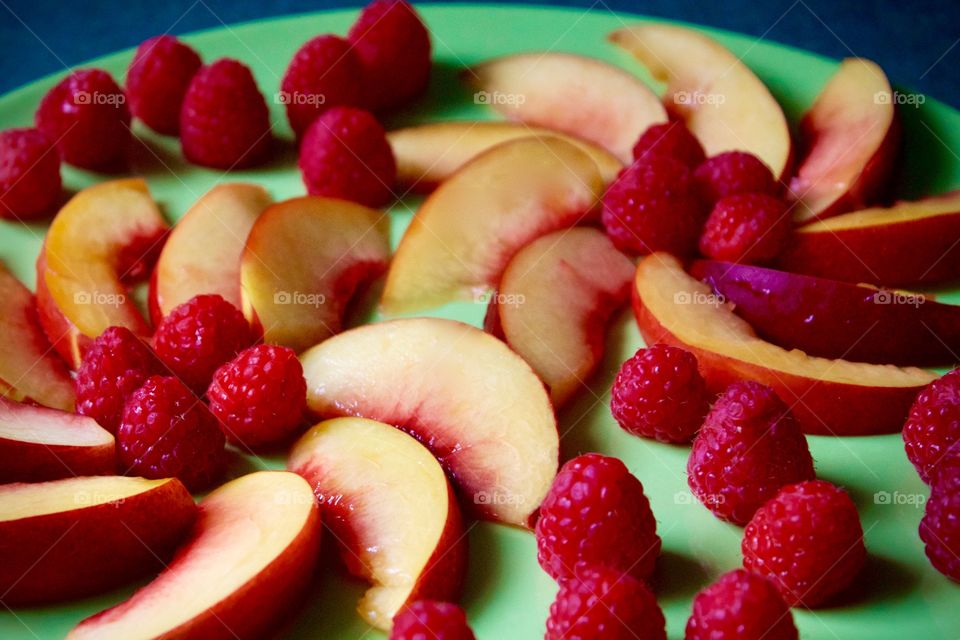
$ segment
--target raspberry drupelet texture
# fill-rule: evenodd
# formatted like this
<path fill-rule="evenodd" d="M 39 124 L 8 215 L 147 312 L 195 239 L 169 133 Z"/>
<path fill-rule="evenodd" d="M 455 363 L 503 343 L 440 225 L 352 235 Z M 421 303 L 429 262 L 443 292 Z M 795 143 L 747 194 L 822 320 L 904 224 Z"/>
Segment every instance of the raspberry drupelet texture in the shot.
<path fill-rule="evenodd" d="M 394 617 L 390 640 L 475 640 L 475 636 L 468 625 L 464 611 L 457 604 L 425 600 L 419 600 L 405 607 Z"/>
<path fill-rule="evenodd" d="M 180 127 L 180 115 L 184 98 L 193 77 L 202 65 L 201 58 L 192 48 L 170 35 L 162 35 L 145 40 L 138 48 L 127 72 L 126 89 L 132 114 L 158 133 L 169 135 L 178 135 Z"/>
<path fill-rule="evenodd" d="M 902 434 L 908 459 L 913 463 L 922 479 L 929 484 L 934 472 L 941 461 L 949 457 L 960 457 L 960 369 L 950 372 L 930 384 L 920 392 L 911 407 Z"/>
<path fill-rule="evenodd" d="M 954 456 L 943 461 L 936 469 L 932 481 L 931 494 L 925 506 L 925 513 L 919 528 L 920 537 L 925 544 L 926 555 L 936 569 L 954 581 L 960 582 L 960 457 Z"/>
<path fill-rule="evenodd" d="M 40 129 L 24 128 L 0 131 L 0 219 L 27 220 L 37 219 L 53 212 L 62 195 L 59 155 L 51 140 Z"/>
<path fill-rule="evenodd" d="M 685 640 L 797 640 L 798 634 L 790 610 L 772 583 L 765 578 L 738 568 L 723 575 L 715 582 L 698 593 L 693 602 L 692 611 L 686 627 Z"/>
<path fill-rule="evenodd" d="M 707 220 L 699 242 L 700 251 L 706 256 L 716 260 L 753 264 L 769 262 L 779 254 L 785 245 L 792 227 L 792 220 L 783 201 L 773 196 L 757 193 L 743 193 L 724 197 L 715 204 Z"/>
<path fill-rule="evenodd" d="M 718 154 L 709 158 L 694 171 L 695 182 L 701 196 L 707 203 L 712 204 L 727 196 L 745 193 L 762 193 L 775 196 L 779 193 L 779 184 L 769 168 L 757 157 L 747 152 L 731 151 Z"/>
<path fill-rule="evenodd" d="M 674 121 L 650 126 L 640 137 L 633 148 L 633 158 L 638 161 L 650 155 L 664 155 L 678 160 L 684 164 L 692 171 L 705 161 L 705 154 L 699 142 L 683 123 L 678 121 Z"/>

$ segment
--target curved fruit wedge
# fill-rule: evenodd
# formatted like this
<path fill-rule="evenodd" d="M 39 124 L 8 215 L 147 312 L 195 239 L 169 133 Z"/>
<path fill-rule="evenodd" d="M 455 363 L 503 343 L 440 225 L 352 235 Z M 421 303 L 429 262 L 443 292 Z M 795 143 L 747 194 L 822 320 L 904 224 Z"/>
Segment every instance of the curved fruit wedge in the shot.
<path fill-rule="evenodd" d="M 271 206 L 260 216 L 250 231 L 241 260 L 241 273 L 243 310 L 248 319 L 262 327 L 265 341 L 282 345 L 301 351 L 340 331 L 345 309 L 358 289 L 378 276 L 385 270 L 389 259 L 388 218 L 378 211 L 347 201 L 308 196 L 284 201 Z"/>
<path fill-rule="evenodd" d="M 747 151 L 755 155 L 768 165 L 775 176 L 783 177 L 789 169 L 792 145 L 787 121 L 780 106 L 760 79 L 735 55 L 712 38 L 692 29 L 671 25 L 637 25 L 616 30 L 608 36 L 611 41 L 637 58 L 655 78 L 668 84 L 664 98 L 669 110 L 683 119 L 702 144 L 708 156 L 731 150 Z"/>
<path fill-rule="evenodd" d="M 496 285 L 507 262 L 517 250 L 539 236 L 561 228 L 569 227 L 592 215 L 604 187 L 603 179 L 591 157 L 574 145 L 554 137 L 529 137 L 503 143 L 478 156 L 453 175 L 424 201 L 404 234 L 390 267 L 382 300 L 383 312 L 394 314 L 434 307 L 458 298 L 467 298 L 479 291 Z"/>
<path fill-rule="evenodd" d="M 66 636 L 73 640 L 133 640 L 157 638 L 177 638 L 183 640 L 243 640 L 266 637 L 297 602 L 312 576 L 320 542 L 320 526 L 317 506 L 308 484 L 298 475 L 280 471 L 262 471 L 240 477 L 215 490 L 200 502 L 200 513 L 189 540 L 180 548 L 172 562 L 160 575 L 125 602 L 84 620 Z"/>
<path fill-rule="evenodd" d="M 737 379 L 750 379 L 771 386 L 791 408 L 806 432 L 811 434 L 860 435 L 897 432 L 901 429 L 910 406 L 919 391 L 938 376 L 923 369 L 859 363 L 808 356 L 800 351 L 789 351 L 759 338 L 748 324 L 718 299 L 709 286 L 686 274 L 677 258 L 657 252 L 639 262 L 635 279 L 634 308 L 640 330 L 647 343 L 664 342 L 682 347 L 694 353 L 710 389 L 718 392 Z"/>
<path fill-rule="evenodd" d="M 458 485 L 462 495 L 482 517 L 520 526 L 529 526 L 557 471 L 559 450 L 556 422 L 545 387 L 525 362 L 499 340 L 471 326 L 454 321 L 432 318 L 416 318 L 383 322 L 351 329 L 318 345 L 301 356 L 307 381 L 309 408 L 322 417 L 359 416 L 395 425 L 411 433 L 429 448 Z"/>
<path fill-rule="evenodd" d="M 38 483 L 0 485 L 0 600 L 6 605 L 49 602 L 93 594 L 125 583 L 158 568 L 187 533 L 196 515 L 196 506 L 184 486 L 176 479 L 151 480 L 119 476 L 93 476 Z"/>
<path fill-rule="evenodd" d="M 507 343 L 527 361 L 548 387 L 555 408 L 561 406 L 580 388 L 602 359 L 607 323 L 610 317 L 629 297 L 634 265 L 627 257 L 616 249 L 604 233 L 588 228 L 573 228 L 543 236 L 520 250 L 508 264 L 497 292 L 491 299 L 491 313 L 498 316 L 496 325 Z"/>
<path fill-rule="evenodd" d="M 200 294 L 218 294 L 237 308 L 241 308 L 240 260 L 249 232 L 260 213 L 270 205 L 272 199 L 262 186 L 246 183 L 224 183 L 216 186 L 198 199 L 173 228 L 158 258 L 151 282 L 150 303 L 151 316 L 155 324 L 177 306 Z"/>
<path fill-rule="evenodd" d="M 801 160 L 796 175 L 790 180 L 788 197 L 796 204 L 793 213 L 795 222 L 803 223 L 816 218 L 825 218 L 866 206 L 871 203 L 886 184 L 895 161 L 900 139 L 900 133 L 891 86 L 882 69 L 870 60 L 852 58 L 844 61 L 803 118 L 800 127 Z"/>
<path fill-rule="evenodd" d="M 867 282 L 884 286 L 902 286 L 949 281 L 960 278 L 960 245 L 955 240 L 960 237 L 960 190 L 912 201 L 901 201 L 888 208 L 870 208 L 811 223 L 798 228 L 778 260 L 779 266 L 786 270 L 855 283 Z"/>
<path fill-rule="evenodd" d="M 632 162 L 632 148 L 639 136 L 651 125 L 666 122 L 667 114 L 657 97 L 647 86 L 628 72 L 598 59 L 568 53 L 534 52 L 506 56 L 481 63 L 464 72 L 463 77 L 477 92 L 474 96 L 475 103 L 487 104 L 509 119 L 566 133 L 600 145 L 626 163 Z"/>
<path fill-rule="evenodd" d="M 920 294 L 912 294 L 785 272 L 772 269 L 724 262 L 698 261 L 691 266 L 691 274 L 705 282 L 732 304 L 736 314 L 744 319 L 765 339 L 788 349 L 799 349 L 813 355 L 879 364 L 933 366 L 955 364 L 960 350 L 960 306 L 940 304 Z"/>
<path fill-rule="evenodd" d="M 36 301 L 33 294 L 0 262 L 0 380 L 4 380 L 10 391 L 3 394 L 18 399 L 28 398 L 38 403 L 66 411 L 72 411 L 75 401 L 73 383 L 64 361 L 52 351 L 50 342 L 39 323 Z"/>
<path fill-rule="evenodd" d="M 426 448 L 410 436 L 389 425 L 360 418 L 339 418 L 320 423 L 305 434 L 291 450 L 287 468 L 302 476 L 309 482 L 320 502 L 324 520 L 342 544 L 341 557 L 352 573 L 373 584 L 357 607 L 360 614 L 370 625 L 389 631 L 394 615 L 406 604 L 422 599 L 453 601 L 458 599 L 467 563 L 467 540 L 455 496 L 440 465 Z"/>
<path fill-rule="evenodd" d="M 589 155 L 595 161 L 606 184 L 610 183 L 624 166 L 614 155 L 599 146 L 549 129 L 511 122 L 481 121 L 450 121 L 413 126 L 388 132 L 388 136 L 397 164 L 397 180 L 403 187 L 419 192 L 430 192 L 477 155 L 500 143 L 532 135 L 557 137 L 576 146 Z"/>

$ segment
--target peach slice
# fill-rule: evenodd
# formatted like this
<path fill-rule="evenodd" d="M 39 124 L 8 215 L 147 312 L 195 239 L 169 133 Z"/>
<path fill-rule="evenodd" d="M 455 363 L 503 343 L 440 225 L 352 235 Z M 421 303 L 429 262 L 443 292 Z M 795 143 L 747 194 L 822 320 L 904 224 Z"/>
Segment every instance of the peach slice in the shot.
<path fill-rule="evenodd" d="M 388 218 L 378 211 L 347 201 L 307 196 L 278 203 L 268 208 L 253 225 L 243 251 L 240 268 L 242 288 L 243 309 L 248 319 L 262 327 L 265 340 L 301 351 L 340 331 L 344 312 L 357 290 L 381 274 L 389 261 Z"/>
<path fill-rule="evenodd" d="M 796 222 L 803 223 L 815 218 L 825 218 L 870 205 L 884 186 L 894 165 L 900 138 L 900 128 L 896 115 L 891 86 L 882 69 L 870 60 L 851 58 L 843 61 L 835 75 L 831 78 L 800 123 L 802 154 L 797 172 L 790 182 L 788 195 L 795 204 L 793 215 Z"/>
<path fill-rule="evenodd" d="M 670 111 L 683 119 L 702 144 L 708 156 L 731 150 L 747 151 L 755 155 L 768 165 L 775 176 L 783 178 L 789 169 L 792 148 L 789 126 L 780 106 L 762 81 L 735 55 L 715 40 L 693 29 L 674 25 L 657 24 L 625 27 L 610 33 L 609 39 L 639 60 L 655 78 L 668 83 L 664 99 Z"/>
<path fill-rule="evenodd" d="M 500 143 L 532 135 L 544 136 L 551 135 L 571 143 L 590 155 L 598 167 L 605 183 L 609 184 L 623 168 L 624 164 L 606 150 L 593 144 L 545 128 L 529 126 L 522 123 L 485 121 L 451 121 L 418 125 L 388 132 L 388 138 L 397 162 L 397 180 L 403 187 L 419 192 L 430 192 L 477 155 Z"/>
<path fill-rule="evenodd" d="M 199 516 L 190 537 L 163 572 L 126 601 L 80 622 L 68 635 L 68 639 L 127 640 L 138 638 L 175 638 L 183 640 L 226 640 L 263 638 L 273 631 L 302 595 L 311 580 L 318 555 L 321 529 L 316 501 L 305 479 L 285 471 L 262 471 L 243 476 L 220 487 L 200 502 Z"/>
<path fill-rule="evenodd" d="M 26 484 L 19 483 L 0 486 L 0 599 L 6 605 L 49 602 L 93 594 L 125 583 L 157 568 L 186 534 L 196 515 L 196 506 L 184 486 L 176 479 L 151 480 L 119 476 L 93 476 Z"/>
<path fill-rule="evenodd" d="M 517 250 L 539 236 L 592 217 L 604 186 L 603 179 L 591 157 L 575 145 L 553 137 L 529 137 L 502 143 L 481 154 L 461 168 L 424 201 L 403 236 L 389 270 L 382 299 L 382 310 L 391 315 L 434 307 L 458 298 L 467 298 L 488 287 L 496 286 L 507 262 Z"/>
<path fill-rule="evenodd" d="M 270 205 L 272 199 L 262 186 L 246 183 L 224 183 L 216 186 L 198 199 L 173 228 L 158 258 L 151 282 L 150 303 L 151 317 L 156 324 L 174 308 L 200 294 L 218 294 L 237 308 L 241 308 L 240 259 L 249 232 L 260 213 Z"/>
<path fill-rule="evenodd" d="M 628 299 L 634 268 L 633 263 L 614 247 L 606 235 L 594 229 L 576 228 L 554 232 L 536 240 L 519 251 L 508 264 L 497 292 L 491 299 L 491 314 L 498 314 L 497 323 L 507 344 L 527 361 L 548 387 L 555 407 L 561 406 L 580 388 L 602 359 L 607 322 L 614 311 Z"/>
<path fill-rule="evenodd" d="M 429 448 L 458 485 L 463 496 L 482 517 L 520 526 L 529 526 L 557 471 L 559 446 L 555 417 L 545 388 L 526 362 L 499 340 L 474 327 L 454 321 L 435 318 L 414 318 L 383 322 L 351 329 L 318 345 L 301 356 L 307 383 L 309 408 L 322 417 L 359 416 L 395 425 L 411 433 Z"/>
<path fill-rule="evenodd" d="M 405 604 L 422 599 L 453 601 L 459 597 L 467 561 L 467 540 L 456 499 L 442 468 L 429 451 L 412 437 L 389 425 L 360 418 L 337 418 L 320 423 L 305 434 L 291 450 L 287 468 L 306 478 L 320 502 L 325 522 L 342 546 L 340 555 L 350 572 L 373 584 L 358 605 L 359 614 L 371 625 L 389 631 L 394 616 Z"/>
<path fill-rule="evenodd" d="M 655 253 L 639 262 L 634 283 L 634 308 L 640 331 L 647 343 L 664 342 L 682 347 L 694 353 L 711 390 L 718 392 L 737 379 L 750 379 L 771 386 L 792 409 L 806 432 L 811 434 L 860 435 L 897 432 L 901 429 L 910 406 L 919 391 L 938 376 L 923 369 L 859 363 L 814 357 L 797 350 L 789 351 L 759 338 L 747 322 L 737 316 L 708 286 L 685 273 L 679 261 L 668 254 Z"/>
<path fill-rule="evenodd" d="M 632 74 L 601 60 L 569 53 L 531 52 L 492 59 L 466 70 L 461 77 L 476 90 L 474 101 L 491 107 L 509 119 L 566 133 L 597 144 L 613 153 L 622 163 L 632 162 L 632 148 L 639 137 L 649 126 L 667 121 L 666 111 L 654 93 Z"/>

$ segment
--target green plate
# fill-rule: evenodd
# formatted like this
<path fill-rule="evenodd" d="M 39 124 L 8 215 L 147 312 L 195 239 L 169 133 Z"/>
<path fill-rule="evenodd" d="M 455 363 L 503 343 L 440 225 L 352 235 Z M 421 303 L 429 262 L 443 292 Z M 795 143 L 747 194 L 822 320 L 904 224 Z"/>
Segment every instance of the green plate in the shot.
<path fill-rule="evenodd" d="M 857 438 L 810 437 L 819 476 L 847 487 L 860 508 L 870 559 L 854 595 L 830 608 L 793 613 L 805 640 L 956 639 L 960 633 L 960 587 L 930 568 L 916 531 L 927 491 L 906 459 L 899 435 Z M 591 450 L 620 456 L 645 485 L 665 544 L 655 587 L 667 618 L 670 638 L 681 638 L 693 595 L 719 575 L 740 565 L 741 528 L 720 522 L 690 496 L 685 480 L 686 447 L 670 446 L 628 436 L 615 425 L 608 411 L 609 386 L 618 364 L 643 345 L 628 310 L 613 324 L 605 366 L 590 388 L 559 416 L 565 457 Z M 602 12 L 519 7 L 426 5 L 421 10 L 434 35 L 436 67 L 430 93 L 417 108 L 396 118 L 389 126 L 446 118 L 492 118 L 457 81 L 457 69 L 495 55 L 538 49 L 576 52 L 602 58 L 649 78 L 633 60 L 604 41 L 608 31 L 643 18 Z M 545 619 L 556 587 L 537 565 L 534 538 L 530 533 L 482 522 L 470 530 L 471 560 L 463 602 L 479 639 L 542 639 Z M 222 56 L 237 57 L 251 66 L 263 91 L 272 97 L 291 55 L 306 39 L 324 32 L 346 33 L 356 11 L 338 11 L 222 28 L 184 38 L 209 61 Z M 156 136 L 137 125 L 144 143 L 134 171 L 144 176 L 171 220 L 180 217 L 195 199 L 221 180 L 248 180 L 263 183 L 278 200 L 304 193 L 290 149 L 265 169 L 227 174 L 186 165 L 179 155 L 177 141 Z M 928 99 L 920 107 L 903 107 L 907 145 L 900 192 L 905 198 L 960 187 L 960 159 L 952 149 L 960 149 L 960 114 Z M 810 103 L 838 63 L 786 47 L 731 34 L 710 31 L 737 54 L 768 84 L 793 122 Z M 325 570 L 305 608 L 279 634 L 289 638 L 382 638 L 384 634 L 367 628 L 353 611 L 364 586 L 331 569 Z M 81 619 L 128 596 L 133 588 L 59 606 L 0 611 L 0 638 L 60 638 Z M 33 266 L 46 227 L 1 223 L 0 257 L 32 286 Z M 47 78 L 0 98 L 0 128 L 29 125 L 40 98 L 59 77 Z M 433 314 L 480 324 L 485 309 L 481 304 L 452 304 Z M 410 197 L 392 212 L 394 241 L 399 238 L 418 202 Z M 122 78 L 132 50 L 92 62 Z M 65 184 L 74 191 L 104 177 L 66 167 Z M 241 461 L 232 472 L 240 474 L 260 466 L 283 467 L 282 456 Z M 269 101 L 282 136 L 290 138 L 281 106 Z"/>

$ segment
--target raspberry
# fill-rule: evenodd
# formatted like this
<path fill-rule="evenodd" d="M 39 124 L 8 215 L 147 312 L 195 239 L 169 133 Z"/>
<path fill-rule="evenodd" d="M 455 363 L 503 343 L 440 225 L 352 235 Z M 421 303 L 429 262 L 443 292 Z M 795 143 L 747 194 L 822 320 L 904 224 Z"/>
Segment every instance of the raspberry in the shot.
<path fill-rule="evenodd" d="M 662 250 L 681 255 L 693 253 L 705 217 L 703 207 L 693 188 L 689 170 L 681 161 L 663 156 L 651 155 L 633 164 L 621 172 L 603 196 L 602 221 L 608 234 L 618 248 L 640 254 Z"/>
<path fill-rule="evenodd" d="M 269 154 L 272 141 L 268 107 L 248 67 L 233 59 L 221 59 L 208 66 L 202 67 L 194 76 L 185 95 L 180 116 L 181 145 L 185 156 L 191 163 L 222 169 L 244 168 L 263 162 Z"/>
<path fill-rule="evenodd" d="M 778 255 L 784 246 L 791 228 L 791 219 L 787 214 L 785 205 L 779 198 L 759 193 L 746 193 L 723 197 L 716 203 L 706 222 L 699 244 L 700 252 L 712 259 L 748 263 L 757 263 L 770 261 Z"/>
<path fill-rule="evenodd" d="M 682 122 L 674 121 L 650 126 L 640 137 L 633 148 L 633 156 L 634 160 L 640 160 L 649 155 L 663 155 L 671 157 L 683 163 L 692 170 L 705 161 L 705 154 L 699 142 Z"/>
<path fill-rule="evenodd" d="M 329 109 L 313 122 L 303 139 L 300 151 L 299 164 L 309 194 L 350 200 L 372 207 L 384 206 L 392 199 L 392 188 L 396 175 L 395 159 L 383 128 L 371 114 L 359 109 L 341 106 Z"/>
<path fill-rule="evenodd" d="M 163 374 L 165 369 L 149 346 L 125 327 L 114 326 L 107 329 L 96 339 L 84 354 L 74 382 L 77 397 L 76 412 L 92 418 L 111 433 L 116 433 L 121 420 L 125 402 L 130 395 L 140 387 L 149 376 Z"/>
<path fill-rule="evenodd" d="M 296 52 L 282 80 L 280 96 L 285 104 L 288 120 L 297 137 L 302 137 L 312 122 L 322 113 L 333 106 L 342 105 L 352 106 L 361 104 L 363 98 L 362 65 L 348 42 L 334 35 L 323 35 L 311 39 Z"/>
<path fill-rule="evenodd" d="M 269 345 L 258 345 L 244 350 L 233 360 L 218 369 L 207 392 L 211 410 L 220 421 L 228 440 L 234 444 L 246 447 L 252 447 L 281 440 L 293 433 L 300 424 L 306 407 L 306 385 L 301 364 L 294 351 L 285 347 Z"/>
<path fill-rule="evenodd" d="M 0 132 L 0 219 L 15 219 L 26 220 L 35 219 L 51 212 L 61 195 L 60 159 L 55 147 L 41 130 L 24 128 Z"/>
<path fill-rule="evenodd" d="M 405 607 L 394 617 L 390 640 L 475 640 L 475 637 L 468 625 L 465 614 L 459 606 L 449 603 L 425 600 L 420 600 Z"/>
<path fill-rule="evenodd" d="M 952 457 L 941 462 L 937 469 L 930 496 L 925 508 L 925 513 L 919 528 L 920 537 L 925 544 L 926 555 L 937 570 L 953 580 L 960 582 L 960 457 Z"/>
<path fill-rule="evenodd" d="M 123 92 L 108 72 L 98 69 L 75 70 L 43 96 L 36 114 L 36 125 L 57 147 L 63 160 L 75 166 L 93 170 L 117 170 L 124 166 L 132 138 L 130 127 L 131 118 Z"/>
<path fill-rule="evenodd" d="M 862 527 L 855 505 L 846 492 L 826 481 L 814 480 L 784 487 L 775 497 L 758 510 L 746 528 L 742 544 L 745 568 L 769 579 L 779 591 L 788 605 L 817 606 L 849 585 L 861 569 L 866 558 Z"/>
<path fill-rule="evenodd" d="M 197 397 L 175 377 L 152 376 L 128 398 L 117 434 L 118 455 L 127 472 L 151 479 L 177 477 L 192 491 L 206 489 L 223 471 L 225 460 L 225 440 L 215 418 Z"/>
<path fill-rule="evenodd" d="M 397 108 L 416 98 L 426 90 L 429 80 L 431 65 L 431 45 L 428 31 L 415 9 L 405 0 L 376 0 L 366 6 L 346 36 L 353 46 L 364 69 L 364 77 L 367 95 L 366 101 L 374 111 L 381 111 Z"/>
<path fill-rule="evenodd" d="M 642 580 L 652 575 L 662 542 L 656 532 L 656 522 L 640 482 L 620 460 L 594 453 L 589 453 L 570 460 L 559 472 L 541 506 L 536 532 L 539 562 L 548 574 L 560 581 L 570 577 L 578 563 L 607 566 Z"/>
<path fill-rule="evenodd" d="M 923 481 L 929 484 L 936 468 L 942 459 L 952 456 L 960 456 L 960 369 L 956 369 L 934 381 L 918 394 L 909 412 L 902 434 L 908 459 L 913 463 Z"/>
<path fill-rule="evenodd" d="M 790 610 L 772 583 L 760 576 L 738 569 L 725 574 L 695 597 L 691 616 L 686 627 L 685 640 L 797 640 L 798 634 Z"/>
<path fill-rule="evenodd" d="M 184 97 L 193 77 L 202 65 L 201 58 L 192 48 L 170 35 L 161 35 L 144 41 L 138 48 L 127 72 L 126 86 L 132 114 L 156 132 L 169 135 L 178 135 L 180 127 L 180 115 Z"/>
<path fill-rule="evenodd" d="M 611 410 L 614 417 L 623 429 L 635 435 L 653 438 L 666 443 L 688 443 L 699 429 L 708 410 L 710 398 L 704 380 L 699 372 L 696 358 L 685 349 L 659 344 L 638 351 L 620 367 L 611 391 Z"/>
<path fill-rule="evenodd" d="M 605 640 L 666 640 L 664 616 L 653 594 L 644 582 L 606 567 L 585 565 L 577 568 L 575 577 L 562 583 L 555 600 L 550 607 L 545 640 L 595 640 L 601 638 Z"/>
<path fill-rule="evenodd" d="M 795 417 L 771 388 L 752 381 L 741 381 L 730 385 L 715 402 L 693 444 L 687 467 L 688 483 L 693 494 L 719 518 L 741 525 L 746 524 L 758 509 L 782 487 L 789 484 L 814 479 L 815 473 L 807 442 Z"/>
<path fill-rule="evenodd" d="M 762 193 L 774 196 L 778 194 L 779 186 L 770 169 L 759 159 L 750 153 L 735 151 L 729 151 L 711 157 L 694 170 L 694 178 L 700 195 L 707 202 L 712 204 L 727 196 L 745 193 Z"/>
<path fill-rule="evenodd" d="M 243 314 L 219 295 L 199 295 L 176 307 L 158 325 L 154 338 L 156 352 L 167 367 L 197 393 L 203 393 L 207 388 L 215 371 L 222 365 L 235 357 L 241 351 L 255 342 L 255 337 Z"/>

